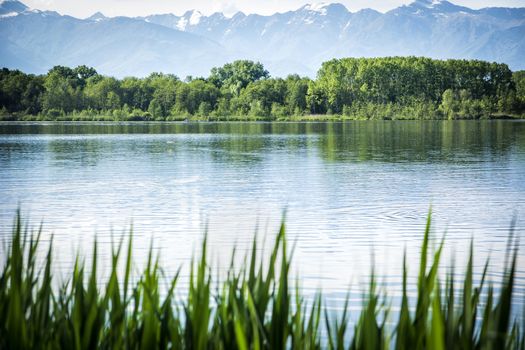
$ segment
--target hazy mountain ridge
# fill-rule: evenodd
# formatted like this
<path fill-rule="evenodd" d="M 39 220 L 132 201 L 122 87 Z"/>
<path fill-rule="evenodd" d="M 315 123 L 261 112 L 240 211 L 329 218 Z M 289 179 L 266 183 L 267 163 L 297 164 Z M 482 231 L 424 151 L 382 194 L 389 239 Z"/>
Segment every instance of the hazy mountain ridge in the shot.
<path fill-rule="evenodd" d="M 322 62 L 332 58 L 349 56 L 360 57 L 403 55 L 418 55 L 436 58 L 473 58 L 507 63 L 513 69 L 525 69 L 525 8 L 488 8 L 475 10 L 442 0 L 420 0 L 384 13 L 368 9 L 350 13 L 342 4 L 306 5 L 296 10 L 267 16 L 238 13 L 231 17 L 218 13 L 206 16 L 197 11 L 188 11 L 181 16 L 166 14 L 135 18 L 118 17 L 109 19 L 99 12 L 86 19 L 79 19 L 50 12 L 31 10 L 18 1 L 8 0 L 0 3 L 0 65 L 39 73 L 45 71 L 55 64 L 77 65 L 87 64 L 95 67 L 105 74 L 118 75 L 144 75 L 154 71 L 161 71 L 180 75 L 206 75 L 210 68 L 238 58 L 247 58 L 262 61 L 274 76 L 292 73 L 314 75 Z"/>
<path fill-rule="evenodd" d="M 193 34 L 171 29 L 163 26 L 127 17 L 104 18 L 101 14 L 89 19 L 80 19 L 68 16 L 62 16 L 55 12 L 45 12 L 26 9 L 16 15 L 0 18 L 0 66 L 22 69 L 27 72 L 42 73 L 57 64 L 72 66 L 84 64 L 97 68 L 101 73 L 118 76 L 132 75 L 143 76 L 155 71 L 193 74 L 195 62 L 199 62 L 205 69 L 197 69 L 195 73 L 202 74 L 209 72 L 209 67 L 226 62 L 229 58 L 225 49 L 214 41 Z M 6 3 L 15 1 L 5 1 L 0 4 L 0 9 Z"/>

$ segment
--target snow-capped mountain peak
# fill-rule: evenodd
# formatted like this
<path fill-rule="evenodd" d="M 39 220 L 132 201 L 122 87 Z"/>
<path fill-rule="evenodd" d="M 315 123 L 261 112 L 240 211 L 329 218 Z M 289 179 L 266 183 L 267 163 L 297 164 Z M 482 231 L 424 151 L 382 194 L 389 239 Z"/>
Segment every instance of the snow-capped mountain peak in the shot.
<path fill-rule="evenodd" d="M 471 12 L 475 11 L 469 8 L 457 5 L 445 0 L 417 0 L 405 7 L 421 10 L 444 14 L 458 12 L 473 13 Z"/>
<path fill-rule="evenodd" d="M 103 13 L 99 12 L 96 12 L 91 16 L 87 18 L 87 20 L 96 21 L 94 22 L 99 22 L 103 20 L 105 20 L 109 17 L 106 17 Z"/>
<path fill-rule="evenodd" d="M 351 12 L 342 4 L 315 3 L 290 11 L 268 15 L 236 13 L 233 17 L 218 13 L 207 16 L 196 10 L 188 11 L 182 15 L 163 14 L 132 18 L 107 18 L 100 12 L 84 20 L 47 11 L 27 10 L 26 6 L 15 0 L 0 1 L 0 66 L 20 69 L 33 73 L 43 73 L 56 63 L 72 66 L 83 64 L 91 65 L 102 73 L 119 76 L 149 74 L 152 70 L 180 75 L 206 75 L 210 69 L 236 59 L 250 59 L 262 62 L 274 76 L 285 76 L 290 73 L 313 76 L 322 62 L 341 57 L 424 56 L 435 58 L 470 58 L 507 63 L 513 69 L 525 69 L 525 8 L 490 8 L 475 10 L 460 6 L 445 0 L 418 0 L 384 13 L 369 9 Z M 92 26 L 95 20 L 101 25 Z"/>
<path fill-rule="evenodd" d="M 418 3 L 428 8 L 433 8 L 440 5 L 445 1 L 441 0 L 419 0 L 415 2 Z"/>
<path fill-rule="evenodd" d="M 199 24 L 203 15 L 200 11 L 194 10 L 190 10 L 192 11 L 187 11 L 184 15 L 179 18 L 176 24 L 176 28 L 182 31 L 186 31 L 188 26 L 195 26 Z"/>
<path fill-rule="evenodd" d="M 201 12 L 199 11 L 193 10 L 195 11 L 192 11 L 189 21 L 190 26 L 191 25 L 195 25 L 199 24 L 200 21 L 203 16 Z"/>
<path fill-rule="evenodd" d="M 0 16 L 5 17 L 10 17 L 15 16 L 29 9 L 27 6 L 20 2 L 15 0 L 0 0 Z"/>
<path fill-rule="evenodd" d="M 321 3 L 317 3 L 309 4 L 305 5 L 302 9 L 303 9 L 306 11 L 314 12 L 318 13 L 322 15 L 326 15 L 327 14 L 327 10 L 328 4 L 324 2 L 319 2 Z"/>

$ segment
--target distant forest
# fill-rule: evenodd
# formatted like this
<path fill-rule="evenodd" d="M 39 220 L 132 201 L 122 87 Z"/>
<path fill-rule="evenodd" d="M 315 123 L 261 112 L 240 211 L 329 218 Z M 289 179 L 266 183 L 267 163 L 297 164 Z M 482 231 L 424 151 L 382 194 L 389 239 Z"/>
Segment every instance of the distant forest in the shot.
<path fill-rule="evenodd" d="M 45 75 L 33 75 L 5 68 L 0 71 L 0 119 L 5 120 L 112 120 L 116 121 L 145 120 L 159 121 L 193 119 L 218 120 L 261 120 L 322 119 L 473 119 L 503 117 L 525 117 L 525 71 L 512 72 L 507 65 L 476 60 L 439 60 L 417 57 L 390 57 L 386 58 L 350 58 L 336 59 L 323 63 L 315 80 L 294 75 L 283 78 L 272 78 L 262 64 L 246 60 L 239 60 L 211 70 L 209 77 L 186 77 L 183 81 L 174 75 L 154 73 L 145 78 L 128 77 L 120 80 L 98 74 L 95 69 L 85 66 L 73 68 L 55 66 Z"/>

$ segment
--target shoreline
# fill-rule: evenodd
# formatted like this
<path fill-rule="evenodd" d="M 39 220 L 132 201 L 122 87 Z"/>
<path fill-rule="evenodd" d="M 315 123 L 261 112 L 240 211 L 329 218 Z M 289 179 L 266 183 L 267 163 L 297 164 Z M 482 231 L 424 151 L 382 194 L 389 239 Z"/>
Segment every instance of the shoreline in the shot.
<path fill-rule="evenodd" d="M 7 123 L 44 122 L 54 122 L 58 123 L 65 122 L 83 122 L 90 123 L 94 122 L 117 123 L 216 123 L 243 122 L 250 123 L 257 122 L 276 123 L 299 122 L 336 122 L 359 121 L 461 121 L 515 120 L 525 120 L 525 115 L 511 115 L 503 114 L 501 115 L 494 115 L 487 118 L 459 118 L 455 119 L 433 118 L 408 118 L 404 117 L 380 118 L 355 118 L 342 115 L 313 115 L 297 116 L 285 118 L 264 118 L 242 117 L 193 117 L 189 118 L 179 117 L 174 117 L 170 119 L 158 120 L 144 118 L 115 120 L 113 117 L 100 115 L 89 117 L 75 115 L 65 116 L 61 118 L 48 118 L 41 116 L 26 115 L 21 117 L 15 116 L 0 116 L 0 123 Z"/>

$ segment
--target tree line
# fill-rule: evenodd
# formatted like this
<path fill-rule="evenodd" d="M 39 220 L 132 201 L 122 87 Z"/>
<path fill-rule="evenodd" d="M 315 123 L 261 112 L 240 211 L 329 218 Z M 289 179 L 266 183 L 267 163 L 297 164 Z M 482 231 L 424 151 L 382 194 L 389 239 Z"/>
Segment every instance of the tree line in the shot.
<path fill-rule="evenodd" d="M 476 60 L 437 60 L 420 57 L 387 57 L 383 58 L 352 58 L 334 59 L 324 63 L 314 79 L 292 75 L 285 78 L 272 78 L 261 63 L 245 60 L 240 60 L 212 69 L 208 77 L 187 77 L 183 80 L 172 74 L 154 73 L 144 78 L 128 77 L 121 79 L 100 75 L 93 67 L 81 66 L 74 68 L 55 66 L 45 75 L 26 74 L 18 70 L 1 69 L 0 74 L 0 117 L 4 119 L 39 119 L 58 120 L 62 119 L 153 120 L 178 120 L 192 118 L 221 119 L 252 119 L 279 120 L 304 116 L 335 116 L 339 118 L 361 119 L 473 119 L 500 116 L 523 116 L 525 112 L 525 71 L 512 72 L 507 65 Z"/>

